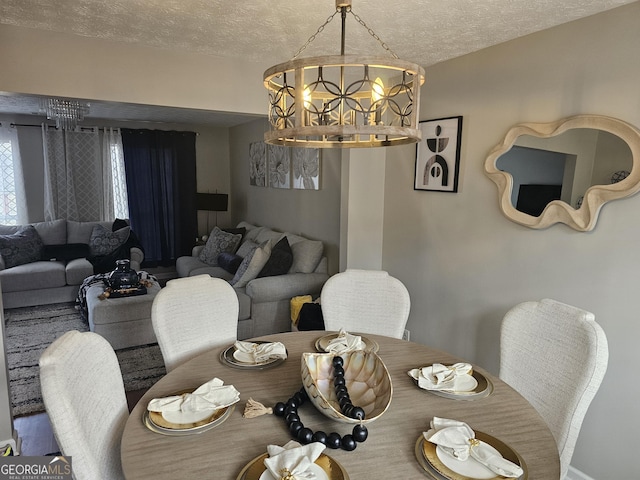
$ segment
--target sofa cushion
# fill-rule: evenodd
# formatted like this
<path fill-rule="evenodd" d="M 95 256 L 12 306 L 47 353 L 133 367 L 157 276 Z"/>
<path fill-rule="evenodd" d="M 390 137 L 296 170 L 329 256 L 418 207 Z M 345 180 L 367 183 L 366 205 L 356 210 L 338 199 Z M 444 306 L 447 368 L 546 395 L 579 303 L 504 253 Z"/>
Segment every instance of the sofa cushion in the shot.
<path fill-rule="evenodd" d="M 90 249 L 88 244 L 57 244 L 55 245 L 44 245 L 42 252 L 42 260 L 55 260 L 66 261 L 79 258 L 85 258 L 91 255 Z"/>
<path fill-rule="evenodd" d="M 323 249 L 323 245 L 321 241 L 304 240 L 295 243 L 290 246 L 293 253 L 293 263 L 288 273 L 311 273 L 314 271 L 322 257 Z"/>
<path fill-rule="evenodd" d="M 27 225 L 20 228 L 16 233 L 9 235 L 0 235 L 0 252 L 4 261 L 5 267 L 9 268 L 41 260 L 43 245 L 42 240 L 33 225 Z"/>
<path fill-rule="evenodd" d="M 288 237 L 284 236 L 274 246 L 271 251 L 271 255 L 262 269 L 258 274 L 256 278 L 257 278 L 287 274 L 293 262 L 293 254 L 287 238 Z"/>
<path fill-rule="evenodd" d="M 222 252 L 218 257 L 217 262 L 219 266 L 231 274 L 235 274 L 243 260 L 243 257 L 229 252 Z"/>
<path fill-rule="evenodd" d="M 199 259 L 206 264 L 210 266 L 217 266 L 217 259 L 219 254 L 225 252 L 235 252 L 242 238 L 242 234 L 234 234 L 225 232 L 217 227 L 215 227 L 211 233 L 211 235 L 207 240 L 205 247 L 200 251 Z"/>
<path fill-rule="evenodd" d="M 267 241 L 272 241 L 272 244 L 275 244 L 283 235 L 283 233 L 279 232 L 270 229 L 264 228 L 256 237 L 256 243 L 261 244 Z"/>
<path fill-rule="evenodd" d="M 235 253 L 242 258 L 244 258 L 258 246 L 259 245 L 255 242 L 250 240 L 245 240 L 240 246 L 236 252 Z"/>
<path fill-rule="evenodd" d="M 65 268 L 66 285 L 81 285 L 86 278 L 94 274 L 94 269 L 92 264 L 85 258 L 76 258 L 68 262 Z"/>
<path fill-rule="evenodd" d="M 194 276 L 206 274 L 211 276 L 215 278 L 219 278 L 228 281 L 232 279 L 234 275 L 226 271 L 218 266 L 212 267 L 205 264 L 201 263 L 201 267 L 193 269 L 189 274 L 189 276 Z"/>
<path fill-rule="evenodd" d="M 100 224 L 96 224 L 93 229 L 89 243 L 91 254 L 95 256 L 102 256 L 109 255 L 126 242 L 129 237 L 130 231 L 130 227 L 126 227 L 113 232 Z"/>
<path fill-rule="evenodd" d="M 1 271 L 0 278 L 3 292 L 16 292 L 28 290 L 48 289 L 58 287 L 63 287 L 66 285 L 65 266 L 63 262 L 50 261 L 37 261 Z"/>
<path fill-rule="evenodd" d="M 271 246 L 269 241 L 268 241 L 255 248 L 244 258 L 237 271 L 230 283 L 233 286 L 239 288 L 246 286 L 247 283 L 255 278 L 265 265 L 271 253 Z"/>

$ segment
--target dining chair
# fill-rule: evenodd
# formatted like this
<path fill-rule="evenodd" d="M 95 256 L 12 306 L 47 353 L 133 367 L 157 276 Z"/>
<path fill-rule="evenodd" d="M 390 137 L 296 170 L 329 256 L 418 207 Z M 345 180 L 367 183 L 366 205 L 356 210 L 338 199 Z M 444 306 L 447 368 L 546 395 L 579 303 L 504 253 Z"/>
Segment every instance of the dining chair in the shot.
<path fill-rule="evenodd" d="M 53 342 L 42 354 L 39 360 L 41 389 L 45 407 L 61 453 L 65 456 L 72 456 L 74 478 L 81 480 L 103 479 L 114 480 L 124 478 L 120 457 L 120 444 L 126 421 L 129 414 L 123 381 L 117 357 L 109 342 L 97 333 L 73 331 L 67 332 Z"/>
<path fill-rule="evenodd" d="M 156 296 L 152 304 L 151 317 L 153 328 L 159 344 L 167 371 L 213 347 L 235 343 L 237 336 L 239 305 L 236 293 L 227 281 L 204 274 L 190 277 L 179 278 L 168 281 Z"/>
<path fill-rule="evenodd" d="M 326 330 L 339 330 L 343 328 L 347 331 L 352 332 L 377 334 L 402 339 L 410 310 L 410 297 L 406 288 L 401 281 L 389 275 L 387 271 L 351 269 L 334 275 L 328 279 L 321 291 L 321 307 Z"/>
<path fill-rule="evenodd" d="M 545 420 L 553 434 L 560 454 L 561 479 L 566 475 L 586 411 L 598 390 L 605 374 L 608 362 L 608 342 L 605 334 L 592 313 L 551 299 L 544 299 L 540 301 L 529 301 L 517 305 L 507 312 L 502 323 L 500 353 L 500 377 L 528 400 Z"/>

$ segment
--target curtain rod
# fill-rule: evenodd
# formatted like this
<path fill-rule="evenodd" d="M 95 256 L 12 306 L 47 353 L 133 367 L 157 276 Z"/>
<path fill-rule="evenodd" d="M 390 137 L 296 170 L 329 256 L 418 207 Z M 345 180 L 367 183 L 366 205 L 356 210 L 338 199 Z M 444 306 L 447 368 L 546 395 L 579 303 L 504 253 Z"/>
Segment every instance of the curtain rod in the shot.
<path fill-rule="evenodd" d="M 41 128 L 43 124 L 31 124 L 11 123 L 9 127 L 36 127 Z M 79 126 L 80 130 L 93 130 L 94 128 L 103 129 L 107 129 L 109 128 L 121 130 L 123 128 L 130 128 L 128 127 L 87 127 Z M 52 124 L 45 124 L 47 128 L 56 128 L 56 126 Z M 193 132 L 196 136 L 200 136 L 200 132 Z M 187 131 L 177 131 L 180 132 L 189 132 Z M 0 126 L 2 126 L 2 123 L 0 123 Z"/>

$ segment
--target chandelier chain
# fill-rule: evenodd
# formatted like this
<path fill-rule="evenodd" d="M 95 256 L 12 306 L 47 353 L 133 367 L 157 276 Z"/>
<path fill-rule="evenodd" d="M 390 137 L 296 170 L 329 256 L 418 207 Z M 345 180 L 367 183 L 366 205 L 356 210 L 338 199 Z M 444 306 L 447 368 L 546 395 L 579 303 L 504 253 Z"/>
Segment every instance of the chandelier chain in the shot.
<path fill-rule="evenodd" d="M 317 30 L 313 35 L 311 35 L 304 45 L 296 52 L 292 58 L 292 60 L 298 57 L 315 39 L 333 19 L 340 10 L 336 10 L 332 15 L 328 17 L 325 21 Z"/>
<path fill-rule="evenodd" d="M 352 8 L 348 10 L 360 24 L 364 27 L 373 38 L 379 42 L 381 46 L 391 54 L 395 59 L 399 58 L 390 48 L 386 43 L 382 41 L 378 35 L 364 22 L 364 20 L 355 13 Z"/>

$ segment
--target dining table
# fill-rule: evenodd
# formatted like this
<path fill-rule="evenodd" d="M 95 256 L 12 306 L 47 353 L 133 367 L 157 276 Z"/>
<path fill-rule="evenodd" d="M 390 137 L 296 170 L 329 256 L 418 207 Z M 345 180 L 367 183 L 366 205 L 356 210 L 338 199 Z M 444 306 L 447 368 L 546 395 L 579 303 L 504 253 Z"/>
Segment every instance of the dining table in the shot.
<path fill-rule="evenodd" d="M 241 472 L 255 459 L 266 453 L 268 445 L 284 445 L 293 439 L 282 417 L 272 414 L 249 418 L 243 416 L 245 405 L 250 398 L 268 407 L 286 401 L 302 388 L 301 361 L 303 352 L 317 352 L 319 339 L 332 333 L 324 331 L 299 331 L 256 337 L 252 342 L 281 342 L 286 347 L 287 359 L 267 368 L 237 368 L 223 360 L 229 346 L 215 347 L 171 370 L 145 393 L 132 410 L 124 428 L 121 444 L 121 461 L 126 480 L 153 479 L 243 479 Z M 468 398 L 451 398 L 420 388 L 408 372 L 413 369 L 436 363 L 451 365 L 465 360 L 451 354 L 418 343 L 377 335 L 363 334 L 363 338 L 377 345 L 377 353 L 390 375 L 393 390 L 389 406 L 383 414 L 367 425 L 368 438 L 352 451 L 327 448 L 323 452 L 340 465 L 350 480 L 400 478 L 404 479 L 439 478 L 426 470 L 419 460 L 416 447 L 434 416 L 466 422 L 474 430 L 499 440 L 517 453 L 524 467 L 523 480 L 557 480 L 560 475 L 559 455 L 553 435 L 544 420 L 527 400 L 506 383 L 477 365 L 472 366 L 492 387 L 489 394 Z M 216 377 L 235 387 L 240 393 L 240 401 L 230 408 L 230 413 L 214 427 L 197 434 L 176 436 L 162 434 L 149 428 L 143 420 L 150 400 L 192 390 Z M 309 401 L 298 407 L 300 420 L 313 431 L 338 432 L 341 436 L 352 432 L 353 425 L 333 420 L 322 414 Z"/>

